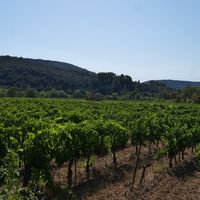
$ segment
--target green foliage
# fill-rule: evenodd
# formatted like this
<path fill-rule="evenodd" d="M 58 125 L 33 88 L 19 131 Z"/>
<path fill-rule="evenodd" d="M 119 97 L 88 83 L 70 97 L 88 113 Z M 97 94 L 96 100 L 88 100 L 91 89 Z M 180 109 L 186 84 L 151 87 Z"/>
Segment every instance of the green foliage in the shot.
<path fill-rule="evenodd" d="M 25 92 L 25 96 L 29 98 L 35 98 L 36 97 L 36 93 L 35 89 L 31 88 L 27 89 Z"/>
<path fill-rule="evenodd" d="M 38 195 L 40 191 L 36 191 L 38 192 L 31 190 L 34 188 L 22 188 L 20 178 L 20 172 L 18 168 L 19 159 L 17 155 L 17 154 L 12 151 L 8 151 L 8 152 L 7 156 L 3 159 L 3 164 L 0 168 L 0 175 L 1 173 L 0 179 L 3 179 L 3 183 L 4 183 L 2 187 L 0 187 L 0 199 L 13 200 L 20 200 L 26 198 L 24 199 L 31 200 L 37 200 L 37 193 Z"/>
<path fill-rule="evenodd" d="M 51 130 L 53 137 L 54 142 L 53 146 L 53 150 L 56 161 L 59 165 L 72 159 L 76 156 L 77 156 L 78 158 L 80 149 L 79 145 L 80 141 L 79 140 L 78 135 L 80 131 L 77 125 L 73 123 L 68 123 L 64 125 L 58 125 Z"/>
<path fill-rule="evenodd" d="M 126 129 L 118 123 L 114 121 L 110 120 L 107 120 L 105 124 L 105 141 L 111 151 L 115 151 L 119 148 L 125 147 L 128 140 L 129 136 Z"/>
<path fill-rule="evenodd" d="M 200 142 L 200 130 L 199 126 L 200 122 L 200 106 L 192 104 L 177 104 L 169 102 L 154 102 L 104 101 L 66 100 L 58 99 L 5 98 L 0 99 L 0 164 L 1 170 L 0 187 L 1 195 L 10 195 L 10 200 L 14 196 L 19 199 L 24 195 L 28 195 L 26 199 L 31 198 L 32 193 L 38 195 L 42 184 L 50 189 L 53 182 L 51 175 L 51 167 L 50 162 L 54 161 L 59 165 L 67 162 L 68 172 L 73 168 L 78 161 L 83 161 L 89 179 L 89 169 L 94 162 L 97 156 L 111 152 L 113 156 L 113 161 L 116 165 L 116 151 L 127 146 L 131 140 L 133 146 L 138 145 L 139 146 L 158 142 L 163 147 L 154 155 L 154 159 L 158 159 L 163 155 L 168 155 L 170 159 L 186 149 L 197 146 Z M 72 173 L 67 173 L 72 181 L 69 181 L 69 187 L 73 185 Z M 113 74 L 109 74 L 109 79 L 112 79 Z M 104 74 L 100 78 L 104 80 Z M 7 191 L 10 186 L 11 190 Z"/>
<path fill-rule="evenodd" d="M 17 90 L 15 88 L 11 88 L 7 90 L 6 96 L 9 97 L 17 97 Z"/>
<path fill-rule="evenodd" d="M 36 96 L 38 97 L 61 98 L 71 97 L 78 98 L 83 98 L 92 100 L 113 99 L 139 99 L 156 97 L 165 98 L 169 98 L 174 91 L 174 90 L 167 87 L 163 84 L 157 83 L 158 82 L 148 84 L 135 81 L 133 81 L 131 77 L 123 74 L 119 75 L 110 72 L 104 73 L 94 73 L 68 63 L 57 62 L 53 61 L 39 60 L 20 58 L 8 56 L 0 56 L 0 88 L 7 88 L 6 92 L 0 93 L 0 96 L 14 97 L 18 96 L 23 97 L 23 96 L 32 98 Z"/>
<path fill-rule="evenodd" d="M 95 154 L 100 147 L 100 136 L 96 130 L 94 124 L 89 121 L 84 121 L 84 122 L 80 124 L 81 131 L 80 138 L 81 153 L 83 157 L 87 157 L 85 158 L 91 157 L 92 154 Z"/>

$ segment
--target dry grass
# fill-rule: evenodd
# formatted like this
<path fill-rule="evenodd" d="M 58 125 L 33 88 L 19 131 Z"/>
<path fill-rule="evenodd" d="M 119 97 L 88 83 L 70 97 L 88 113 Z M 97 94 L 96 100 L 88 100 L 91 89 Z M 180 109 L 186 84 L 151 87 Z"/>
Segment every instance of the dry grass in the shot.
<path fill-rule="evenodd" d="M 133 147 L 130 146 L 125 149 L 118 152 L 117 156 L 118 162 L 117 168 L 113 167 L 111 155 L 97 158 L 95 165 L 91 169 L 91 179 L 87 181 L 84 168 L 81 168 L 81 163 L 79 163 L 77 185 L 74 189 L 74 193 L 76 194 L 76 199 L 81 200 L 180 200 L 200 200 L 200 173 L 195 165 L 191 161 L 191 156 L 188 151 L 185 156 L 186 160 L 181 162 L 180 164 L 171 171 L 168 167 L 168 159 L 164 157 L 158 160 L 152 160 L 147 149 L 143 147 L 142 151 L 139 168 L 137 172 L 136 181 L 136 187 L 134 190 L 130 190 L 134 165 L 135 152 Z M 60 185 L 66 185 L 67 179 L 67 167 L 65 163 L 62 167 L 54 169 L 54 181 Z M 142 186 L 139 185 L 140 178 L 142 173 L 142 165 L 147 162 L 151 162 L 151 167 L 147 168 L 144 181 Z M 63 196 L 56 199 L 65 199 Z"/>

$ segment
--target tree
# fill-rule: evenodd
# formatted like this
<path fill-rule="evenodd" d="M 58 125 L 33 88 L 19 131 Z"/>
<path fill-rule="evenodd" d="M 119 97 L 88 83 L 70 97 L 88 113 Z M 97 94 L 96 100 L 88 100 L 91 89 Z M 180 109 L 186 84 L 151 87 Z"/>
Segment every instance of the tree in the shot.
<path fill-rule="evenodd" d="M 17 92 L 16 88 L 11 88 L 7 90 L 6 96 L 9 97 L 17 97 Z"/>
<path fill-rule="evenodd" d="M 25 96 L 29 98 L 35 98 L 36 97 L 36 93 L 35 89 L 31 88 L 27 89 L 25 92 Z"/>

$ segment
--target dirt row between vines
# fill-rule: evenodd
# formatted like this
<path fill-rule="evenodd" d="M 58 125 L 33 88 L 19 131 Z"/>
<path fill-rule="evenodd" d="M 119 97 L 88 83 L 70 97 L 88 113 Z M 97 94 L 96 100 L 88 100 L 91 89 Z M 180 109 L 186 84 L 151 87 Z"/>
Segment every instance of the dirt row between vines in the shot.
<path fill-rule="evenodd" d="M 95 162 L 95 165 L 91 167 L 91 176 L 89 180 L 86 179 L 85 170 L 83 166 L 83 162 L 78 162 L 77 179 L 77 184 L 73 189 L 76 195 L 76 199 L 81 200 L 154 200 L 191 200 L 200 200 L 200 173 L 197 167 L 191 161 L 191 155 L 188 150 L 185 155 L 185 161 L 181 161 L 178 165 L 172 169 L 168 169 L 168 159 L 164 157 L 157 160 L 152 160 L 153 151 L 149 153 L 148 149 L 143 147 L 140 159 L 139 168 L 137 172 L 135 188 L 131 191 L 131 186 L 135 161 L 135 150 L 131 145 L 123 150 L 119 151 L 117 154 L 117 158 L 118 166 L 115 168 L 112 163 L 112 155 L 108 155 L 103 157 L 98 157 Z M 58 185 L 65 186 L 67 182 L 67 166 L 66 164 L 59 168 L 55 168 L 53 173 L 54 177 L 54 182 Z M 147 168 L 142 186 L 139 184 L 142 172 L 142 166 L 147 163 L 151 163 L 151 166 Z M 61 197 L 55 199 L 65 199 L 61 196 Z"/>

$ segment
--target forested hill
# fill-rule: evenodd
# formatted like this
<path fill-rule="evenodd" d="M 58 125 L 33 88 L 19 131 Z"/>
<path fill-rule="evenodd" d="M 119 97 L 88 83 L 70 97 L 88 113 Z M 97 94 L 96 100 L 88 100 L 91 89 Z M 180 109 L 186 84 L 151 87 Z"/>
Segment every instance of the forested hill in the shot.
<path fill-rule="evenodd" d="M 86 70 L 71 64 L 53 61 L 42 60 L 36 59 L 28 59 L 6 56 L 0 56 L 0 86 L 8 88 L 9 87 L 24 88 L 22 89 L 29 88 L 33 88 L 37 90 L 46 90 L 53 89 L 65 90 L 77 88 L 83 88 L 87 87 L 87 81 L 91 79 L 95 74 Z"/>
<path fill-rule="evenodd" d="M 160 83 L 142 84 L 137 81 L 133 81 L 131 77 L 127 75 L 117 75 L 111 72 L 97 73 L 91 72 L 85 69 L 76 66 L 71 64 L 61 62 L 51 61 L 36 59 L 29 59 L 7 56 L 0 56 L 0 88 L 6 89 L 13 88 L 18 90 L 22 90 L 33 89 L 38 92 L 45 91 L 50 91 L 54 90 L 58 91 L 62 91 L 67 94 L 79 97 L 85 97 L 87 92 L 94 94 L 103 95 L 112 95 L 116 96 L 128 95 L 131 99 L 140 96 L 148 96 L 152 97 L 166 91 L 169 92 L 173 90 L 167 88 L 164 84 Z"/>
<path fill-rule="evenodd" d="M 175 80 L 157 80 L 157 82 L 165 84 L 167 87 L 177 89 L 183 89 L 187 87 L 187 86 L 196 87 L 200 87 L 200 82 L 185 81 Z"/>

